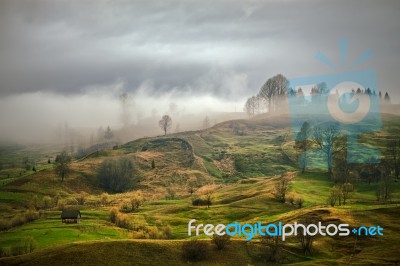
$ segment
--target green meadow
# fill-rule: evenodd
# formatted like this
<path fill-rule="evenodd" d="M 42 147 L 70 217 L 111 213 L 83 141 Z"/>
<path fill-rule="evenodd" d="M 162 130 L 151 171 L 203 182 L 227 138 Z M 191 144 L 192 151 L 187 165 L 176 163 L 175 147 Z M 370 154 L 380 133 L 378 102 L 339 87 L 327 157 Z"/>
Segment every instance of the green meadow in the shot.
<path fill-rule="evenodd" d="M 395 264 L 400 262 L 399 254 L 400 180 L 394 180 L 391 184 L 392 196 L 389 202 L 376 201 L 376 192 L 379 186 L 378 182 L 367 183 L 359 178 L 354 179 L 352 191 L 346 205 L 330 207 L 327 200 L 335 183 L 328 174 L 326 169 L 308 169 L 304 174 L 296 167 L 296 156 L 288 126 L 288 117 L 272 118 L 260 116 L 254 119 L 224 122 L 206 130 L 173 134 L 166 137 L 145 138 L 126 143 L 113 149 L 93 153 L 83 158 L 72 162 L 70 175 L 62 182 L 55 172 L 53 163 L 42 162 L 37 164 L 36 172 L 15 167 L 1 170 L 0 211 L 3 224 L 30 209 L 38 213 L 38 217 L 28 222 L 0 231 L 1 264 L 9 265 L 60 264 L 95 264 L 144 265 L 156 264 L 185 265 L 263 265 L 267 263 L 265 247 L 259 236 L 248 242 L 242 237 L 234 237 L 225 249 L 217 250 L 206 235 L 188 236 L 188 222 L 195 218 L 197 223 L 225 224 L 234 222 L 245 223 L 276 223 L 280 221 L 290 223 L 312 216 L 325 223 L 347 223 L 355 227 L 363 225 L 379 225 L 384 228 L 384 236 L 315 237 L 312 254 L 303 254 L 297 239 L 293 236 L 283 243 L 281 263 L 303 265 L 350 264 Z M 126 157 L 134 160 L 135 174 L 140 180 L 132 190 L 122 193 L 106 194 L 99 184 L 96 170 L 104 159 Z M 400 117 L 383 116 L 384 128 L 381 132 L 363 136 L 362 141 L 386 151 L 386 140 L 400 132 Z M 181 246 L 191 238 L 207 242 L 209 252 L 207 259 L 197 262 L 189 262 L 182 257 Z M 122 213 L 132 227 L 127 229 L 110 221 L 110 210 L 119 209 L 139 192 L 144 200 L 138 210 Z M 290 181 L 287 193 L 299 196 L 304 200 L 300 208 L 287 202 L 279 202 L 274 196 L 274 189 L 283 177 Z M 193 206 L 192 201 L 203 187 L 212 184 L 211 206 Z M 63 208 L 79 209 L 82 216 L 79 224 L 63 224 L 60 215 Z M 29 254 L 10 256 L 10 251 L 28 238 L 33 240 L 35 247 Z M 165 228 L 170 228 L 170 233 L 161 235 Z M 78 202 L 79 197 L 84 197 L 83 202 Z M 150 166 L 153 160 L 156 167 Z"/>

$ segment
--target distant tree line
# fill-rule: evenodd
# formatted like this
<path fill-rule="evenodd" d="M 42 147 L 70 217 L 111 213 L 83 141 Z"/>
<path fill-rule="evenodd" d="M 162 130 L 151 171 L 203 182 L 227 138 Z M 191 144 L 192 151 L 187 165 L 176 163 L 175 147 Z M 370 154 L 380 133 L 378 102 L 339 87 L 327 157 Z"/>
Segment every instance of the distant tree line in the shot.
<path fill-rule="evenodd" d="M 297 89 L 288 87 L 290 86 L 288 79 L 283 74 L 278 74 L 268 79 L 262 86 L 257 94 L 248 98 L 244 105 L 244 110 L 249 116 L 249 117 L 266 112 L 271 113 L 275 113 L 281 109 L 280 103 L 284 103 L 286 96 L 292 96 L 305 97 L 302 87 Z M 311 101 L 317 101 L 320 99 L 321 95 L 329 93 L 329 91 L 325 82 L 322 82 L 315 85 L 310 91 Z M 353 94 L 367 94 L 371 96 L 377 96 L 375 90 L 370 88 L 363 89 L 359 88 L 351 90 Z M 391 100 L 389 93 L 386 91 L 383 97 L 380 90 L 379 93 L 379 97 L 383 103 L 390 104 Z"/>

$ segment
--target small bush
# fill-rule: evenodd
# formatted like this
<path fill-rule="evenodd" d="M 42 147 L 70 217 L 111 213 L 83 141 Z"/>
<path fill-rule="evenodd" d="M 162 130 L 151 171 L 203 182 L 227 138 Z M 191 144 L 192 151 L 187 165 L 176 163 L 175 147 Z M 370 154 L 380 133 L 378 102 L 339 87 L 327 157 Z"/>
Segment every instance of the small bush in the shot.
<path fill-rule="evenodd" d="M 78 205 L 78 203 L 77 199 L 73 198 L 69 198 L 68 200 L 67 198 L 67 205 Z"/>
<path fill-rule="evenodd" d="M 67 205 L 67 201 L 65 200 L 58 200 L 57 203 L 57 209 L 60 210 L 64 210 Z"/>
<path fill-rule="evenodd" d="M 297 196 L 295 199 L 295 205 L 299 206 L 298 207 L 298 208 L 302 208 L 304 203 L 304 198 L 301 196 Z"/>
<path fill-rule="evenodd" d="M 205 241 L 198 240 L 193 240 L 185 241 L 185 242 L 182 246 L 182 254 L 183 258 L 189 261 L 197 261 L 204 260 L 207 258 L 209 251 L 209 243 Z"/>
<path fill-rule="evenodd" d="M 116 223 L 117 218 L 118 214 L 118 210 L 116 208 L 112 208 L 109 215 L 110 222 L 115 223 Z"/>
<path fill-rule="evenodd" d="M 124 202 L 120 205 L 119 210 L 121 212 L 128 213 L 132 211 L 131 203 L 130 205 L 128 202 Z"/>
<path fill-rule="evenodd" d="M 292 205 L 293 207 L 295 204 L 295 194 L 293 193 L 289 193 L 286 197 L 286 201 Z"/>
<path fill-rule="evenodd" d="M 29 222 L 36 220 L 40 218 L 40 213 L 32 210 L 27 210 L 29 211 L 25 212 L 25 219 L 28 223 Z"/>
<path fill-rule="evenodd" d="M 134 195 L 131 199 L 131 207 L 132 211 L 137 211 L 142 203 L 143 203 L 143 199 L 141 195 Z"/>
<path fill-rule="evenodd" d="M 108 193 L 102 193 L 101 196 L 101 204 L 104 206 L 108 205 Z"/>
<path fill-rule="evenodd" d="M 12 246 L 11 249 L 11 254 L 12 256 L 16 256 L 20 255 L 25 254 L 24 249 L 25 248 L 19 245 L 15 246 Z"/>
<path fill-rule="evenodd" d="M 12 255 L 10 247 L 1 247 L 0 245 L 0 257 L 8 257 Z"/>
<path fill-rule="evenodd" d="M 25 253 L 30 253 L 34 251 L 37 247 L 37 243 L 32 237 L 28 237 L 21 240 L 21 245 L 23 248 Z"/>
<path fill-rule="evenodd" d="M 199 198 L 196 198 L 192 200 L 192 205 L 195 206 L 208 206 L 212 205 L 212 204 L 211 200 Z"/>
<path fill-rule="evenodd" d="M 219 250 L 223 250 L 230 242 L 230 236 L 226 234 L 220 236 L 216 234 L 214 234 L 212 238 L 212 242 L 216 247 Z"/>
<path fill-rule="evenodd" d="M 118 214 L 116 218 L 116 222 L 115 223 L 118 227 L 128 229 L 130 230 L 133 229 L 133 225 L 129 219 L 130 218 L 126 215 L 122 214 Z"/>
<path fill-rule="evenodd" d="M 132 239 L 145 239 L 147 238 L 145 232 L 140 230 L 141 231 L 133 231 L 128 233 L 128 237 Z"/>
<path fill-rule="evenodd" d="M 84 205 L 86 198 L 86 194 L 84 193 L 80 193 L 76 198 L 77 203 L 80 205 Z"/>
<path fill-rule="evenodd" d="M 164 239 L 165 237 L 164 233 L 161 231 L 155 226 L 150 226 L 152 227 L 149 227 L 147 231 L 148 237 L 150 239 Z"/>
<path fill-rule="evenodd" d="M 43 207 L 46 209 L 52 208 L 54 205 L 52 198 L 48 196 L 44 196 L 42 200 L 43 200 Z"/>
<path fill-rule="evenodd" d="M 8 251 L 6 255 L 11 256 L 16 256 L 33 252 L 36 248 L 37 246 L 37 242 L 31 237 L 27 237 L 22 239 L 18 245 L 14 246 L 13 245 L 9 251 Z M 4 252 L 4 248 L 2 252 L 3 254 Z"/>
<path fill-rule="evenodd" d="M 163 230 L 164 235 L 166 239 L 171 239 L 172 237 L 172 229 L 170 225 L 166 225 Z"/>

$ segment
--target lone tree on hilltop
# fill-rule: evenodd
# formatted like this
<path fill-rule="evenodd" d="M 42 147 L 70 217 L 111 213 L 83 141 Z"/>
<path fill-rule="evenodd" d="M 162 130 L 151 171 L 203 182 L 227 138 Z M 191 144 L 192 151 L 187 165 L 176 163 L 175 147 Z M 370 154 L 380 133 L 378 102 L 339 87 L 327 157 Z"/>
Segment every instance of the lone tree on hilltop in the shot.
<path fill-rule="evenodd" d="M 169 115 L 164 115 L 160 121 L 159 120 L 159 125 L 162 130 L 164 131 L 164 135 L 166 135 L 167 131 L 171 128 L 172 122 L 172 120 Z"/>
<path fill-rule="evenodd" d="M 64 179 L 70 172 L 70 167 L 71 157 L 65 150 L 60 153 L 62 154 L 57 155 L 55 160 L 56 168 L 55 168 L 57 175 L 61 177 L 62 181 L 64 181 Z"/>

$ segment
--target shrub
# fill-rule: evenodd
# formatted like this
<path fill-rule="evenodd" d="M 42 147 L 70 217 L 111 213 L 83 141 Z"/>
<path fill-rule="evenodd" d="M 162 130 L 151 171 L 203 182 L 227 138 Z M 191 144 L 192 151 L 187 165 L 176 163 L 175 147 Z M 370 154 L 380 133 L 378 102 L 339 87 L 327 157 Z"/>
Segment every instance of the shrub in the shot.
<path fill-rule="evenodd" d="M 332 206 L 333 208 L 338 202 L 338 205 L 341 205 L 342 201 L 342 197 L 343 195 L 341 190 L 340 187 L 336 186 L 335 186 L 331 188 L 330 193 L 327 200 L 328 204 Z"/>
<path fill-rule="evenodd" d="M 197 261 L 204 260 L 208 256 L 209 250 L 209 243 L 205 241 L 197 240 L 193 240 L 185 241 L 182 246 L 182 254 L 183 258 L 189 261 Z"/>
<path fill-rule="evenodd" d="M 61 195 L 62 194 L 58 193 L 54 196 L 54 205 L 56 205 L 57 206 L 60 199 L 61 199 Z"/>
<path fill-rule="evenodd" d="M 138 194 L 134 195 L 131 199 L 131 207 L 132 211 L 134 211 L 138 210 L 140 206 L 143 202 L 143 199 L 141 195 Z"/>
<path fill-rule="evenodd" d="M 128 202 L 124 202 L 120 205 L 119 209 L 121 212 L 128 213 L 132 211 L 132 209 L 131 204 L 127 203 Z"/>
<path fill-rule="evenodd" d="M 146 239 L 146 235 L 144 231 L 140 230 L 141 231 L 133 231 L 128 233 L 128 237 L 132 239 Z"/>
<path fill-rule="evenodd" d="M 4 247 L 0 246 L 0 257 L 8 257 L 12 255 L 11 250 L 9 247 Z"/>
<path fill-rule="evenodd" d="M 299 206 L 298 207 L 298 208 L 302 208 L 304 203 L 304 199 L 303 197 L 299 195 L 299 197 L 298 195 L 295 199 L 295 205 Z"/>
<path fill-rule="evenodd" d="M 9 219 L 1 219 L 0 222 L 0 230 L 6 230 L 12 227 L 11 222 Z"/>
<path fill-rule="evenodd" d="M 102 193 L 101 196 L 101 203 L 104 207 L 105 206 L 108 204 L 108 193 Z"/>
<path fill-rule="evenodd" d="M 20 255 L 25 254 L 24 249 L 25 248 L 20 245 L 16 245 L 18 246 L 12 246 L 11 249 L 11 254 L 12 256 L 16 256 Z"/>
<path fill-rule="evenodd" d="M 133 229 L 133 225 L 129 219 L 129 217 L 127 215 L 123 214 L 118 214 L 116 218 L 116 222 L 115 223 L 118 227 L 128 229 L 130 230 Z"/>
<path fill-rule="evenodd" d="M 27 221 L 26 216 L 22 214 L 19 214 L 15 216 L 11 219 L 11 225 L 12 227 L 22 225 L 26 223 Z"/>
<path fill-rule="evenodd" d="M 37 247 L 37 242 L 31 237 L 27 237 L 21 240 L 21 245 L 23 248 L 25 253 L 30 253 L 34 251 Z"/>
<path fill-rule="evenodd" d="M 68 200 L 67 198 L 66 204 L 69 205 L 78 205 L 78 203 L 77 199 L 73 198 L 69 198 Z"/>
<path fill-rule="evenodd" d="M 118 214 L 118 210 L 116 208 L 112 208 L 109 215 L 110 222 L 115 223 L 116 223 L 117 218 Z"/>
<path fill-rule="evenodd" d="M 67 205 L 67 201 L 65 200 L 58 200 L 57 203 L 57 209 L 60 210 L 64 210 Z"/>
<path fill-rule="evenodd" d="M 289 187 L 290 181 L 290 179 L 286 177 L 281 177 L 276 185 L 275 185 L 272 193 L 276 199 L 280 202 L 285 203 L 286 199 L 286 194 Z"/>
<path fill-rule="evenodd" d="M 11 218 L 7 219 L 1 219 L 0 222 L 0 230 L 7 230 L 13 227 L 22 225 L 40 218 L 42 214 L 43 213 L 39 212 L 33 210 L 29 210 L 24 213 L 22 213 L 18 214 Z"/>
<path fill-rule="evenodd" d="M 212 205 L 212 203 L 209 199 L 195 198 L 196 199 L 192 199 L 192 205 L 195 206 L 208 206 Z"/>
<path fill-rule="evenodd" d="M 217 235 L 218 234 L 213 234 L 212 241 L 213 245 L 214 243 L 216 247 L 218 250 L 223 250 L 230 242 L 230 236 L 226 234 L 225 234 L 221 236 Z"/>
<path fill-rule="evenodd" d="M 287 193 L 286 200 L 288 202 L 293 206 L 295 205 L 295 194 L 293 193 L 289 193 L 288 195 Z"/>
<path fill-rule="evenodd" d="M 176 191 L 172 188 L 169 187 L 165 190 L 167 191 L 167 195 L 166 199 L 173 200 L 174 200 L 176 195 Z"/>
<path fill-rule="evenodd" d="M 84 205 L 86 198 L 86 194 L 82 192 L 82 193 L 79 194 L 76 198 L 77 203 L 80 205 Z"/>
<path fill-rule="evenodd" d="M 54 206 L 52 198 L 48 196 L 44 196 L 43 199 L 43 207 L 46 209 L 52 208 Z"/>
<path fill-rule="evenodd" d="M 163 230 L 164 235 L 166 239 L 171 239 L 172 237 L 172 229 L 170 225 L 166 225 Z"/>
<path fill-rule="evenodd" d="M 35 221 L 33 220 L 39 219 L 40 215 L 40 213 L 32 210 L 27 210 L 29 211 L 25 212 L 25 220 L 28 222 Z"/>
<path fill-rule="evenodd" d="M 165 237 L 164 233 L 161 231 L 155 226 L 150 226 L 152 227 L 149 227 L 147 231 L 148 237 L 150 239 L 164 239 Z"/>

